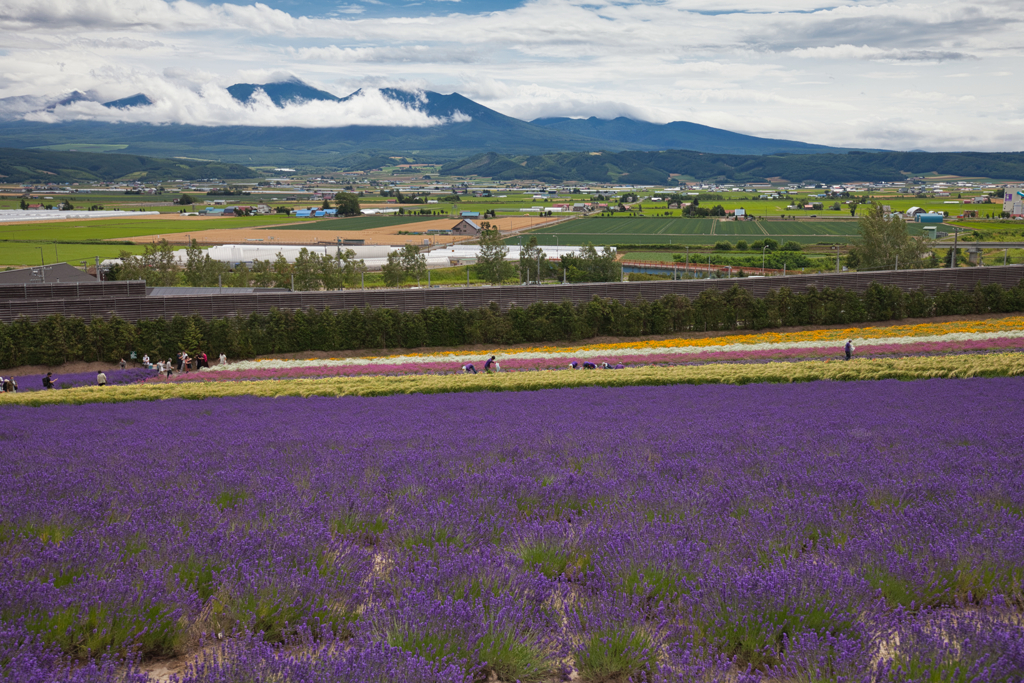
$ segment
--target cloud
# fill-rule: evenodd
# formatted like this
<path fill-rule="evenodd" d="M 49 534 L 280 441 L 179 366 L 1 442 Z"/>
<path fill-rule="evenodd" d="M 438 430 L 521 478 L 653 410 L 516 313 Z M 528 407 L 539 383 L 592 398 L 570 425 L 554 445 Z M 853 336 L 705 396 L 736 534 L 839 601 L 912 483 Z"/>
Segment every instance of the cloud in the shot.
<path fill-rule="evenodd" d="M 469 63 L 477 61 L 478 57 L 473 50 L 444 49 L 423 45 L 414 45 L 391 47 L 342 47 L 331 45 L 324 47 L 309 47 L 289 48 L 287 52 L 300 60 L 325 63 Z"/>
<path fill-rule="evenodd" d="M 166 124 L 171 123 L 204 126 L 236 125 L 249 126 L 284 126 L 306 128 L 361 126 L 431 127 L 448 123 L 468 121 L 470 117 L 457 112 L 450 117 L 432 117 L 417 109 L 383 96 L 379 90 L 364 90 L 344 102 L 310 101 L 288 103 L 278 108 L 262 90 L 257 90 L 247 103 L 239 103 L 226 90 L 210 84 L 198 92 L 165 82 L 156 93 L 147 93 L 154 101 L 153 105 L 123 109 L 109 109 L 96 102 L 77 102 L 48 111 L 37 111 L 23 116 L 27 120 L 51 123 L 70 121 L 94 121 Z"/>
<path fill-rule="evenodd" d="M 925 49 L 879 48 L 866 45 L 858 46 L 845 44 L 828 47 L 799 48 L 788 51 L 790 55 L 803 59 L 830 59 L 847 60 L 852 59 L 888 62 L 939 62 L 978 59 L 975 55 L 956 51 Z"/>

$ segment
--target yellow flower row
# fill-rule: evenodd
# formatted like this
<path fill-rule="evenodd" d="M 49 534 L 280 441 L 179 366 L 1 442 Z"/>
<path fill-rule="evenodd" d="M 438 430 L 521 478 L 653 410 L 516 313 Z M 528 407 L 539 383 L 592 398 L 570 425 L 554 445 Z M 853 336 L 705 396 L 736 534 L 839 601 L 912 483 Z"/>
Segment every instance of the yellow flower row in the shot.
<path fill-rule="evenodd" d="M 787 343 L 813 341 L 831 342 L 854 338 L 867 339 L 898 337 L 915 337 L 959 333 L 984 333 L 1017 330 L 1024 330 L 1024 316 L 1009 317 L 971 321 L 957 321 L 911 325 L 896 325 L 822 329 L 793 332 L 768 332 L 749 334 L 722 334 L 701 338 L 675 338 L 671 339 L 568 346 L 548 346 L 496 349 L 478 352 L 482 356 L 497 354 L 507 357 L 522 353 L 569 353 L 587 350 L 617 350 L 695 347 L 710 347 L 735 344 Z M 465 355 L 466 351 L 438 351 L 436 352 L 399 354 L 371 357 L 377 359 L 383 359 L 400 355 L 404 357 Z"/>
<path fill-rule="evenodd" d="M 857 359 L 850 361 L 812 361 L 757 364 L 716 364 L 697 366 L 643 367 L 612 371 L 544 371 L 487 375 L 436 375 L 370 376 L 241 382 L 147 384 L 110 387 L 83 387 L 63 390 L 1 395 L 0 405 L 76 404 L 177 398 L 199 400 L 207 398 L 251 395 L 265 397 L 296 396 L 377 396 L 414 393 L 441 393 L 487 391 L 516 391 L 589 386 L 608 387 L 683 384 L 709 384 L 786 383 L 825 380 L 851 381 L 856 380 L 986 377 L 1024 375 L 1024 353 L 885 359 Z"/>

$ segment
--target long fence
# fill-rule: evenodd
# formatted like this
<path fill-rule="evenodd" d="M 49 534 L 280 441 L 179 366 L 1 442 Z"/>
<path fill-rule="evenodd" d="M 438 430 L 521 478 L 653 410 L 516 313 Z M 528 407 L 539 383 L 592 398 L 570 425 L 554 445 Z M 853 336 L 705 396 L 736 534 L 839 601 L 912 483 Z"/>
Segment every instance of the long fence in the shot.
<path fill-rule="evenodd" d="M 266 313 L 272 310 L 390 308 L 405 312 L 413 312 L 432 307 L 475 309 L 495 304 L 504 310 L 514 306 L 524 308 L 534 303 L 587 302 L 595 296 L 619 301 L 656 300 L 668 294 L 697 298 L 704 290 L 726 290 L 736 285 L 758 298 L 783 287 L 799 294 L 810 289 L 840 288 L 864 293 L 872 282 L 896 286 L 905 291 L 920 290 L 931 295 L 946 290 L 969 290 L 978 285 L 998 284 L 1004 287 L 1014 287 L 1024 278 L 1024 265 L 1011 266 L 806 275 L 621 283 L 600 283 L 565 285 L 520 285 L 492 287 L 437 287 L 418 289 L 382 289 L 317 292 L 257 293 L 166 297 L 144 296 L 109 296 L 54 299 L 0 299 L 0 321 L 10 322 L 22 316 L 34 321 L 53 314 L 86 319 L 117 316 L 127 321 L 195 315 L 208 319 Z"/>

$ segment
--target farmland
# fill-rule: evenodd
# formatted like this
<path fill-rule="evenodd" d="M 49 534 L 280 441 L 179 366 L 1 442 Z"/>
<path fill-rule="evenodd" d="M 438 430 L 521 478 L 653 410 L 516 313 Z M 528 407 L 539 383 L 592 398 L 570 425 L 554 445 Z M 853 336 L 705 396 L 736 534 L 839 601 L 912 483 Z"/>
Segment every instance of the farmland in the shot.
<path fill-rule="evenodd" d="M 566 666 L 586 682 L 641 675 L 678 682 L 749 670 L 751 681 L 812 673 L 826 661 L 833 680 L 874 671 L 882 681 L 907 680 L 906 670 L 924 671 L 943 681 L 960 665 L 986 668 L 1008 681 L 1024 675 L 1022 633 L 1015 621 L 1024 564 L 1020 493 L 1005 475 L 1021 468 L 1020 411 L 1020 378 L 731 386 L 599 387 L 516 393 L 360 398 L 228 398 L 160 403 L 2 408 L 8 449 L 25 456 L 5 461 L 2 594 L 7 643 L 23 642 L 6 669 L 16 679 L 31 667 L 61 669 L 56 651 L 114 669 L 102 653 L 133 648 L 143 657 L 140 680 L 152 658 L 198 651 L 202 633 L 235 633 L 216 659 L 193 658 L 181 673 L 187 683 L 279 677 L 348 680 L 470 681 L 484 679 L 554 681 Z M 785 437 L 767 439 L 757 425 L 785 424 Z M 963 648 L 957 657 L 941 656 L 950 637 Z M 157 423 L 189 425 L 169 439 Z M 975 408 L 997 402 L 1006 412 Z"/>
<path fill-rule="evenodd" d="M 245 361 L 165 378 L 143 368 L 110 371 L 106 388 L 87 373 L 58 373 L 57 390 L 43 391 L 38 376 L 19 376 L 22 393 L 0 395 L 5 444 L 0 463 L 0 675 L 13 680 L 145 683 L 172 664 L 182 683 L 266 680 L 405 681 L 463 683 L 492 679 L 552 683 L 570 676 L 584 683 L 642 679 L 672 683 L 696 680 L 812 680 L 826 666 L 829 680 L 951 680 L 963 668 L 980 681 L 1017 681 L 1024 675 L 1024 543 L 1021 419 L 1024 372 L 1024 318 L 1018 316 L 931 323 L 378 356 Z M 477 375 L 461 367 L 498 354 L 502 372 Z M 623 369 L 571 370 L 568 365 L 603 362 Z M 839 361 L 846 338 L 857 346 L 852 361 Z"/>
<path fill-rule="evenodd" d="M 590 217 L 531 231 L 541 245 L 553 245 L 557 244 L 566 245 L 578 245 L 589 242 L 598 245 L 628 244 L 633 245 L 712 244 L 723 239 L 734 243 L 741 239 L 748 241 L 762 239 L 767 236 L 804 243 L 845 243 L 858 234 L 858 221 L 780 221 L 772 220 L 740 221 L 713 219 L 693 219 L 669 217 L 636 217 L 614 218 Z M 921 232 L 916 228 L 911 228 L 912 232 Z"/>

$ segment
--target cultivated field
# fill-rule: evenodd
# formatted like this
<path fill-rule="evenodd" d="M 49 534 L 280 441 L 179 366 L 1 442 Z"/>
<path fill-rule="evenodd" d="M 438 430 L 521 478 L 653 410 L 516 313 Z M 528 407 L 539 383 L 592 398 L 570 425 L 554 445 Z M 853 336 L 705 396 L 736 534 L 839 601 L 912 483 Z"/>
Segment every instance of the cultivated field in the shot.
<path fill-rule="evenodd" d="M 530 234 L 537 235 L 539 245 L 552 245 L 556 244 L 577 245 L 589 242 L 596 245 L 611 244 L 639 244 L 662 245 L 712 244 L 723 239 L 734 243 L 740 239 L 751 241 L 768 237 L 783 241 L 791 239 L 801 243 L 846 243 L 858 233 L 858 221 L 831 221 L 741 221 L 718 219 L 694 219 L 667 217 L 638 218 L 634 217 L 592 217 L 573 220 L 559 225 L 535 230 Z"/>
<path fill-rule="evenodd" d="M 400 235 L 399 232 L 414 231 L 425 233 L 429 230 L 448 230 L 460 221 L 453 219 L 439 219 L 418 221 L 411 225 L 407 223 L 392 223 L 382 218 L 380 222 L 391 223 L 381 227 L 359 229 L 333 228 L 334 223 L 344 226 L 348 220 L 360 221 L 364 219 L 328 219 L 320 222 L 316 228 L 301 229 L 295 222 L 284 228 L 220 228 L 191 233 L 191 237 L 202 244 L 244 243 L 248 240 L 261 240 L 282 244 L 300 244 L 333 243 L 340 239 L 364 239 L 367 245 L 375 244 L 382 245 L 422 244 L 424 239 L 431 239 L 433 244 L 448 244 L 472 239 L 467 236 L 439 235 Z M 503 232 L 523 229 L 535 225 L 558 220 L 523 217 L 489 219 L 491 224 Z M 134 242 L 141 243 L 157 241 L 167 236 L 147 235 L 132 238 Z"/>

